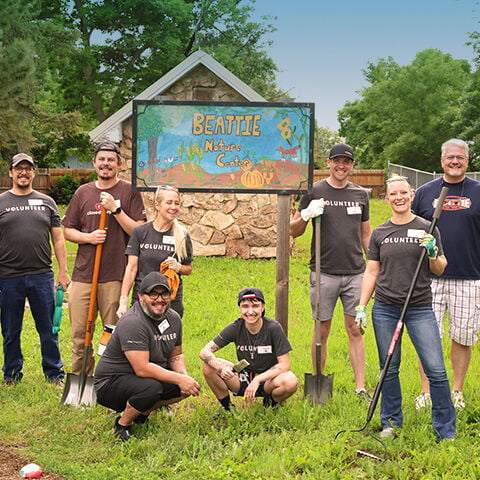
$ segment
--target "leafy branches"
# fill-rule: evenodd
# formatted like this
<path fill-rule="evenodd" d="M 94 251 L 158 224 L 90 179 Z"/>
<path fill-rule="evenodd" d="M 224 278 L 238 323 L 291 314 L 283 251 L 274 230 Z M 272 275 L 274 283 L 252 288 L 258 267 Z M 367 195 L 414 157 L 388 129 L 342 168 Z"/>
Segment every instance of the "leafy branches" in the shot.
<path fill-rule="evenodd" d="M 344 108 L 339 112 L 340 134 L 346 137 L 347 142 L 355 146 L 357 156 L 362 167 L 384 168 L 389 161 L 430 171 L 438 169 L 438 160 L 440 153 L 440 145 L 449 138 L 460 135 L 453 121 L 458 112 L 459 100 L 470 80 L 470 64 L 465 60 L 457 60 L 435 49 L 428 49 L 418 53 L 410 65 L 401 67 L 391 58 L 381 59 L 375 64 L 369 63 L 363 75 L 371 84 L 360 92 L 361 98 L 352 102 L 347 102 Z"/>

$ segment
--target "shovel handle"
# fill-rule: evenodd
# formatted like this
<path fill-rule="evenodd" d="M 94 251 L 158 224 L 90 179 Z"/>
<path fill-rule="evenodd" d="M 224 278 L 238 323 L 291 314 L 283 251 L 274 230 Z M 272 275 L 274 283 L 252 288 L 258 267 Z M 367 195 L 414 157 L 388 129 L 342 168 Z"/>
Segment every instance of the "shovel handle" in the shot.
<path fill-rule="evenodd" d="M 84 346 L 91 346 L 92 333 L 97 291 L 100 266 L 103 247 L 103 243 L 99 243 L 96 247 L 94 265 L 92 279 L 92 284 L 89 305 Z M 102 206 L 99 225 L 100 230 L 105 230 L 107 212 L 104 206 Z"/>
<path fill-rule="evenodd" d="M 321 229 L 321 216 L 317 216 L 314 220 L 315 230 L 315 329 L 314 333 L 315 339 L 315 367 L 317 376 L 321 373 L 321 351 L 322 347 L 321 342 L 321 317 L 320 313 L 321 303 Z"/>

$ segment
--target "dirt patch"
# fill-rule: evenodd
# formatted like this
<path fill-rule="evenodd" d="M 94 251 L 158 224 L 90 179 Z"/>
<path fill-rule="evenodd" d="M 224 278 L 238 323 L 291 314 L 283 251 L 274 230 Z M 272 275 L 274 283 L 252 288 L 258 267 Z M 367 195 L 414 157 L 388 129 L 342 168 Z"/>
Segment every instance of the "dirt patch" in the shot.
<path fill-rule="evenodd" d="M 11 448 L 0 445 L 0 480 L 17 480 L 20 478 L 19 473 L 24 466 L 32 462 L 14 453 Z M 39 477 L 43 480 L 65 480 L 64 477 L 48 472 L 44 471 L 42 477 Z"/>

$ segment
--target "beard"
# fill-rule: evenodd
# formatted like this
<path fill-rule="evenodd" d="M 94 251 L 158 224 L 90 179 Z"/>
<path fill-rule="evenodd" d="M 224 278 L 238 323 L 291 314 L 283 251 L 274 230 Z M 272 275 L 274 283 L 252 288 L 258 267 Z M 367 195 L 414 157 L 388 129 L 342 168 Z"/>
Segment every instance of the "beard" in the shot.
<path fill-rule="evenodd" d="M 156 322 L 160 322 L 164 320 L 166 317 L 166 313 L 169 307 L 168 303 L 163 313 L 157 313 L 142 299 L 140 299 L 139 302 L 143 312 L 150 318 Z"/>

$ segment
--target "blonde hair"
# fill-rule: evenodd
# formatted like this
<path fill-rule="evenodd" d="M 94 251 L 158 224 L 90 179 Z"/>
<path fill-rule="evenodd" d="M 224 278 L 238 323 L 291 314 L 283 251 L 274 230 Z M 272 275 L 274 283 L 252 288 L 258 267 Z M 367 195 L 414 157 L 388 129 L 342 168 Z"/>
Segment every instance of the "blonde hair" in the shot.
<path fill-rule="evenodd" d="M 409 181 L 408 177 L 397 175 L 395 174 L 386 180 L 387 191 L 388 190 L 388 186 L 393 183 L 399 181 L 401 181 L 407 184 L 409 190 L 412 191 L 414 191 L 413 190 L 409 182 Z"/>
<path fill-rule="evenodd" d="M 179 262 L 180 262 L 187 257 L 187 251 L 186 242 L 187 230 L 184 226 L 179 223 L 177 219 L 174 219 L 172 227 L 175 247 L 175 251 L 174 253 L 177 257 Z M 178 189 L 174 187 L 168 186 L 159 186 L 156 191 L 155 196 L 155 202 L 160 203 L 165 199 L 166 192 L 170 191 L 174 191 L 178 196 L 180 201 L 180 195 Z M 158 215 L 158 211 L 156 211 L 156 215 Z"/>

